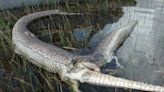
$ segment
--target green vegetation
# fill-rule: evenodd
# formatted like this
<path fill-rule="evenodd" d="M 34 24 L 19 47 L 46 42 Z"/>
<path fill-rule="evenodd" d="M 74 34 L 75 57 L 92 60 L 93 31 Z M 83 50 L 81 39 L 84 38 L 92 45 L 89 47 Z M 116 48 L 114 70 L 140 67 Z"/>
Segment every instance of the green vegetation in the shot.
<path fill-rule="evenodd" d="M 55 5 L 46 3 L 46 4 L 31 6 L 26 6 L 22 8 L 18 8 L 9 10 L 0 11 L 0 67 L 0 92 L 32 92 L 30 91 L 37 92 L 66 92 L 70 91 L 71 92 L 71 88 L 69 88 L 68 84 L 71 85 L 67 82 L 62 82 L 58 76 L 48 72 L 33 65 L 26 60 L 26 58 L 18 56 L 13 52 L 12 37 L 12 29 L 17 20 L 24 15 L 39 11 L 57 9 L 68 12 L 76 12 L 85 13 L 85 16 L 53 16 L 53 18 L 45 18 L 41 20 L 36 21 L 31 25 L 29 25 L 29 29 L 37 35 L 40 39 L 49 43 L 54 44 L 58 46 L 63 48 L 67 47 L 74 48 L 80 48 L 85 46 L 87 42 L 77 43 L 76 39 L 73 37 L 72 33 L 74 28 L 90 28 L 94 31 L 90 34 L 91 36 L 105 25 L 105 24 L 110 23 L 117 21 L 120 16 L 122 15 L 121 8 L 124 5 L 135 5 L 133 0 L 119 0 L 84 0 L 81 2 L 78 0 L 66 0 L 66 2 Z"/>

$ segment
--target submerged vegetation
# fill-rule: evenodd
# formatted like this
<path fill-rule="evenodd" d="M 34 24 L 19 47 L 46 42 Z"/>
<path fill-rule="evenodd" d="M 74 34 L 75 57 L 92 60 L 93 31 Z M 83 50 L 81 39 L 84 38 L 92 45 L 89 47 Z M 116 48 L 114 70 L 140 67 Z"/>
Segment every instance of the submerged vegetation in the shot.
<path fill-rule="evenodd" d="M 32 22 L 32 25 L 29 25 L 29 29 L 33 31 L 40 39 L 49 43 L 54 44 L 67 50 L 71 49 L 84 47 L 89 39 L 94 33 L 103 28 L 104 25 L 108 23 L 112 23 L 118 20 L 122 16 L 122 12 L 121 7 L 127 5 L 133 5 L 136 3 L 132 0 L 95 0 L 81 0 L 83 1 L 75 0 L 67 0 L 64 2 L 53 5 L 48 3 L 40 5 L 30 6 L 26 6 L 22 8 L 18 8 L 7 10 L 1 10 L 0 13 L 0 70 L 0 92 L 32 92 L 30 91 L 37 92 L 50 92 L 70 92 L 73 90 L 68 86 L 71 83 L 67 82 L 63 82 L 58 76 L 48 72 L 40 68 L 33 65 L 26 60 L 26 58 L 17 55 L 13 52 L 12 37 L 12 29 L 17 20 L 23 16 L 34 12 L 53 9 L 58 9 L 62 11 L 69 12 L 77 12 L 84 13 L 84 16 L 55 16 Z M 73 35 L 73 28 L 88 28 L 93 30 L 87 40 L 81 42 L 77 42 Z M 97 87 L 93 87 L 91 85 L 89 91 L 96 92 L 96 90 L 101 90 Z M 80 88 L 86 92 L 89 92 L 82 87 Z M 85 87 L 87 84 L 82 85 Z M 104 90 L 103 92 L 105 92 L 105 88 Z"/>

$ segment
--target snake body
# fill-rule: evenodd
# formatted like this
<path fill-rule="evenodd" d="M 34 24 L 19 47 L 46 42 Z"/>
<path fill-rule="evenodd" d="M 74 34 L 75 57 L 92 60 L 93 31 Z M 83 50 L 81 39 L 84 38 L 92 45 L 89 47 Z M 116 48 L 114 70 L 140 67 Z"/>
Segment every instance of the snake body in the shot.
<path fill-rule="evenodd" d="M 118 30 L 114 31 L 109 35 L 106 36 L 102 42 L 100 42 L 95 50 L 92 55 L 84 56 L 77 56 L 70 53 L 58 47 L 44 42 L 38 39 L 34 34 L 29 31 L 27 27 L 30 22 L 38 18 L 53 15 L 79 15 L 79 13 L 71 13 L 61 12 L 58 10 L 47 10 L 49 11 L 44 11 L 30 14 L 23 17 L 18 20 L 14 26 L 12 34 L 12 37 L 13 43 L 15 47 L 15 51 L 17 54 L 25 56 L 32 63 L 42 68 L 47 70 L 47 71 L 60 74 L 63 78 L 66 77 L 70 79 L 77 80 L 83 83 L 87 83 L 102 86 L 117 87 L 134 89 L 146 91 L 149 91 L 164 92 L 164 87 L 146 84 L 141 82 L 137 82 L 112 76 L 104 74 L 97 72 L 99 71 L 97 65 L 94 64 L 89 62 L 79 62 L 75 67 L 74 60 L 75 60 L 80 57 L 82 60 L 87 57 L 87 61 L 91 61 L 90 60 L 89 58 L 93 58 L 93 57 L 97 58 L 93 60 L 100 59 L 95 57 L 100 55 L 100 56 L 106 59 L 106 57 L 109 58 L 108 55 L 112 52 L 118 48 L 118 47 L 128 36 L 130 34 L 137 23 L 135 22 L 130 22 L 122 28 Z"/>

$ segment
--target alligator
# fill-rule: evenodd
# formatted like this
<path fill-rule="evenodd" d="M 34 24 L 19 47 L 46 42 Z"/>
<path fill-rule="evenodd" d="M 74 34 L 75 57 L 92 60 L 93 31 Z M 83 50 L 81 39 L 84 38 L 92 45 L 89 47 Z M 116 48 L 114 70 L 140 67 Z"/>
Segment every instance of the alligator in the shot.
<path fill-rule="evenodd" d="M 25 56 L 31 63 L 46 70 L 50 72 L 59 74 L 63 80 L 73 80 L 78 81 L 81 83 L 86 83 L 101 86 L 111 87 L 126 88 L 139 90 L 146 91 L 164 92 L 164 87 L 156 85 L 153 85 L 141 82 L 129 80 L 101 73 L 99 68 L 99 64 L 95 63 L 94 63 L 93 59 L 95 62 L 100 61 L 104 61 L 108 56 L 112 58 L 112 54 L 114 50 L 118 49 L 121 44 L 125 41 L 137 24 L 137 21 L 133 20 L 129 21 L 126 25 L 117 30 L 115 30 L 109 34 L 98 44 L 96 48 L 91 55 L 82 56 L 78 55 L 75 55 L 64 50 L 56 46 L 49 44 L 38 39 L 27 27 L 33 20 L 43 17 L 47 16 L 56 15 L 82 15 L 79 13 L 72 13 L 62 12 L 58 10 L 46 10 L 48 11 L 43 11 L 30 14 L 27 15 L 19 19 L 14 26 L 12 32 L 12 39 L 14 47 L 14 51 L 19 55 Z"/>

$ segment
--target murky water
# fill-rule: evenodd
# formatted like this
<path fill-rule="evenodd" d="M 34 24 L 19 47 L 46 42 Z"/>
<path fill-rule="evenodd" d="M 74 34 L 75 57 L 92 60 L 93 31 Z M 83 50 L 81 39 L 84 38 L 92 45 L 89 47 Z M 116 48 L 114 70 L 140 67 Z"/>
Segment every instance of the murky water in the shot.
<path fill-rule="evenodd" d="M 13 50 L 10 45 L 12 45 L 7 39 L 11 40 L 11 31 L 13 26 L 18 19 L 24 15 L 34 12 L 39 11 L 57 8 L 64 11 L 73 12 L 77 12 L 88 13 L 84 16 L 72 16 L 68 17 L 64 16 L 55 16 L 54 19 L 47 19 L 40 21 L 35 21 L 29 28 L 41 39 L 52 44 L 54 44 L 64 48 L 65 47 L 70 47 L 65 50 L 71 50 L 74 48 L 78 49 L 86 46 L 90 38 L 96 33 L 100 30 L 104 28 L 105 24 L 116 22 L 122 15 L 122 6 L 134 5 L 136 3 L 132 0 L 127 0 L 123 2 L 120 0 L 99 0 L 95 1 L 93 0 L 86 2 L 89 0 L 85 0 L 82 2 L 74 1 L 63 3 L 58 6 L 48 5 L 44 5 L 20 8 L 2 11 L 0 13 L 1 17 L 0 18 L 1 22 L 0 23 L 0 29 L 5 30 L 3 31 L 4 35 L 1 34 L 0 43 L 0 80 L 0 91 L 8 92 L 9 91 L 15 91 L 19 92 L 26 91 L 46 91 L 44 92 L 51 91 L 60 92 L 62 87 L 63 91 L 69 91 L 68 86 L 67 86 L 58 79 L 54 75 L 49 73 L 30 64 L 25 58 L 18 56 L 13 53 Z M 100 92 L 98 91 L 108 92 L 109 90 L 117 92 L 125 92 L 125 90 L 112 88 L 94 86 L 86 84 L 83 84 L 79 87 L 85 92 Z M 77 35 L 82 34 L 88 34 L 83 36 L 86 36 L 82 38 L 79 38 L 83 40 L 77 40 Z M 88 29 L 92 31 L 90 32 L 86 31 L 86 32 L 79 30 L 74 29 Z M 41 31 L 35 31 L 37 30 L 43 30 Z"/>

